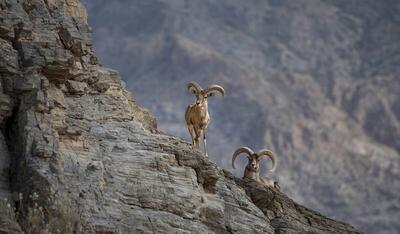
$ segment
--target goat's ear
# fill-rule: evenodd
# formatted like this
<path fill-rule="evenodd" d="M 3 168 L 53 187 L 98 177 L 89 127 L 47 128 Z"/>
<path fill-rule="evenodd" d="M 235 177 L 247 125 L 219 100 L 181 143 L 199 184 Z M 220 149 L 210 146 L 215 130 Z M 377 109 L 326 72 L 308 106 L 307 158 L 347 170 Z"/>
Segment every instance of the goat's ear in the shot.
<path fill-rule="evenodd" d="M 211 96 L 209 97 L 213 96 L 213 93 L 209 93 L 208 96 Z"/>
<path fill-rule="evenodd" d="M 196 92 L 193 88 L 192 90 L 192 93 L 195 94 L 196 94 Z"/>

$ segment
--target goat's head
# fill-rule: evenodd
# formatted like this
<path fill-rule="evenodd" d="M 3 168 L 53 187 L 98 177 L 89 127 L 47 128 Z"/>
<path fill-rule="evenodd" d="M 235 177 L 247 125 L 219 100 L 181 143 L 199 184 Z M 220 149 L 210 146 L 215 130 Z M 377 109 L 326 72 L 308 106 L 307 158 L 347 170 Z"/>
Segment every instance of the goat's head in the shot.
<path fill-rule="evenodd" d="M 207 102 L 207 98 L 211 96 L 216 92 L 219 92 L 223 97 L 225 93 L 225 92 L 223 88 L 221 86 L 217 85 L 212 85 L 205 89 L 202 89 L 201 86 L 197 83 L 193 81 L 191 81 L 187 86 L 187 88 L 188 90 L 193 92 L 193 93 L 196 97 L 196 105 L 199 105 L 203 103 Z"/>
<path fill-rule="evenodd" d="M 260 160 L 263 156 L 267 156 L 271 159 L 273 164 L 272 169 L 270 169 L 270 172 L 273 172 L 276 168 L 276 158 L 274 154 L 270 151 L 265 149 L 261 150 L 259 153 L 255 153 L 254 151 L 247 147 L 241 147 L 235 151 L 232 157 L 232 166 L 235 170 L 235 164 L 234 164 L 236 159 L 240 154 L 245 153 L 248 159 L 248 163 L 246 167 L 246 170 L 250 170 L 248 171 L 253 172 L 259 173 Z"/>

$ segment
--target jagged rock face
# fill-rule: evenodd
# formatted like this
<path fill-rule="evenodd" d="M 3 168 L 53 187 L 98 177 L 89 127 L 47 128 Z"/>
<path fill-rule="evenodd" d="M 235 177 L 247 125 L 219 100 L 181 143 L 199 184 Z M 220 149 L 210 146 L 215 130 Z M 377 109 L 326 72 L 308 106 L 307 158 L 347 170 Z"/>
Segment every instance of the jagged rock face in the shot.
<path fill-rule="evenodd" d="M 0 2 L 1 11 L 1 46 L 2 50 L 0 90 L 0 123 L 1 127 L 0 142 L 0 198 L 16 199 L 14 194 L 21 193 L 25 196 L 36 192 L 39 196 L 39 202 L 45 209 L 49 218 L 57 218 L 52 206 L 53 200 L 48 198 L 55 193 L 59 203 L 75 211 L 74 215 L 79 219 L 79 226 L 74 226 L 76 233 L 292 233 L 296 232 L 319 233 L 359 233 L 353 227 L 330 219 L 297 205 L 278 191 L 261 187 L 255 181 L 243 181 L 222 170 L 187 143 L 175 137 L 160 134 L 157 129 L 155 119 L 144 109 L 137 106 L 132 97 L 126 90 L 116 71 L 100 67 L 91 49 L 85 10 L 80 2 L 75 0 L 32 0 L 26 1 L 4 0 Z M 20 233 L 19 225 L 10 220 L 0 206 L 0 232 Z M 25 206 L 30 204 L 24 200 Z"/>
<path fill-rule="evenodd" d="M 185 85 L 192 79 L 204 86 L 214 83 L 222 84 L 227 92 L 224 98 L 209 98 L 211 121 L 208 132 L 209 157 L 224 169 L 231 170 L 230 156 L 237 147 L 246 146 L 256 149 L 264 147 L 272 149 L 278 156 L 279 164 L 276 174 L 282 189 L 301 203 L 337 218 L 348 221 L 369 233 L 399 233 L 400 205 L 397 192 L 400 188 L 400 124 L 399 68 L 400 34 L 398 29 L 400 5 L 398 1 L 253 1 L 168 1 L 86 1 L 94 34 L 95 48 L 103 62 L 121 71 L 129 89 L 134 92 L 138 102 L 148 107 L 158 117 L 161 130 L 189 139 L 183 116 L 186 106 L 194 100 L 190 93 L 185 94 Z M 238 176 L 244 173 L 240 169 L 233 172 Z"/>

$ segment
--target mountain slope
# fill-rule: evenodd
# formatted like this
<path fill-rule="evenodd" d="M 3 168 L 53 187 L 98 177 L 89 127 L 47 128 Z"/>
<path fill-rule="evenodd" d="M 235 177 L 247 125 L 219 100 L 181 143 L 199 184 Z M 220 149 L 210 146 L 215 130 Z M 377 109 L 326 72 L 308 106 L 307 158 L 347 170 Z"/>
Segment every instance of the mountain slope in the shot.
<path fill-rule="evenodd" d="M 211 123 L 208 136 L 210 158 L 223 168 L 230 170 L 230 156 L 235 148 L 246 145 L 256 149 L 263 147 L 270 148 L 278 154 L 280 164 L 276 174 L 283 190 L 303 204 L 340 219 L 347 220 L 368 233 L 397 233 L 400 227 L 397 221 L 400 217 L 400 206 L 396 193 L 400 188 L 399 156 L 400 122 L 399 95 L 400 83 L 398 79 L 400 58 L 399 3 L 395 1 L 270 1 L 160 1 L 95 1 L 85 1 L 91 15 L 90 20 L 94 30 L 94 45 L 99 56 L 104 63 L 121 71 L 128 88 L 135 93 L 138 102 L 148 107 L 158 117 L 161 130 L 189 139 L 183 118 L 184 109 L 194 99 L 183 90 L 188 81 L 195 80 L 204 86 L 214 83 L 222 84 L 227 92 L 226 98 L 210 99 Z M 240 169 L 234 173 L 241 176 Z"/>
<path fill-rule="evenodd" d="M 255 181 L 239 179 L 218 167 L 206 157 L 179 138 L 161 134 L 157 129 L 155 118 L 146 110 L 137 105 L 119 77 L 118 72 L 100 66 L 92 50 L 84 6 L 78 0 L 34 1 L 0 0 L 1 11 L 0 42 L 2 56 L 0 62 L 0 127 L 0 199 L 8 199 L 10 204 L 0 203 L 0 231 L 6 233 L 34 232 L 39 233 L 275 233 L 360 233 L 350 225 L 326 217 L 297 204 L 278 190 L 263 187 Z M 15 219 L 14 204 L 19 216 Z"/>

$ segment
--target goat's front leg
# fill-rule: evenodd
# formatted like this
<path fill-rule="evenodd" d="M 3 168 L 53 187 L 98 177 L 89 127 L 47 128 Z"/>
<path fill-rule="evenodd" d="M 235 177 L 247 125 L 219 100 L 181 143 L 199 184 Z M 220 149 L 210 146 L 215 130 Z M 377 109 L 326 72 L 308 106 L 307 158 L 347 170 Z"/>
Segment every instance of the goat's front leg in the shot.
<path fill-rule="evenodd" d="M 191 136 L 192 142 L 192 147 L 196 147 L 195 142 L 196 136 L 193 125 L 188 125 L 188 130 Z"/>
<path fill-rule="evenodd" d="M 200 138 L 201 130 L 196 127 L 193 127 L 194 131 L 194 145 L 196 148 L 200 148 L 199 140 Z"/>

